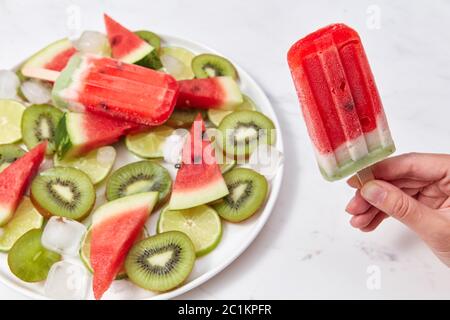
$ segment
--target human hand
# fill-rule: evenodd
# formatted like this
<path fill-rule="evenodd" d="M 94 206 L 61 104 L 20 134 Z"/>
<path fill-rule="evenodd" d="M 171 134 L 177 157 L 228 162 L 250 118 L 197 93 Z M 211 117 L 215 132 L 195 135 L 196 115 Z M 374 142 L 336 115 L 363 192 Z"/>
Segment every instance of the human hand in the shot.
<path fill-rule="evenodd" d="M 356 191 L 355 195 L 347 205 L 346 211 L 353 216 L 350 221 L 352 226 L 366 232 L 372 231 L 378 227 L 384 219 L 390 216 L 405 224 L 420 236 L 434 252 L 440 260 L 450 267 L 450 155 L 436 154 L 423 154 L 411 153 L 389 158 L 374 165 L 372 170 L 376 180 L 366 183 L 361 189 Z M 351 187 L 358 189 L 360 185 L 357 177 L 354 176 L 347 181 Z"/>

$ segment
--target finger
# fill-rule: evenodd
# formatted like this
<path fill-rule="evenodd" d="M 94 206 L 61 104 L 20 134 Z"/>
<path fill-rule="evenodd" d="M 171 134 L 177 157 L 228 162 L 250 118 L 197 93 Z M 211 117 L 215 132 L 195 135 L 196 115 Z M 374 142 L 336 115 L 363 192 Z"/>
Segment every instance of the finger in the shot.
<path fill-rule="evenodd" d="M 441 207 L 444 203 L 446 199 L 446 197 L 432 197 L 421 193 L 417 198 L 418 201 L 431 208 L 432 208 L 436 209 Z"/>
<path fill-rule="evenodd" d="M 361 186 L 360 182 L 356 175 L 353 176 L 347 180 L 347 184 L 351 187 L 357 189 L 359 189 Z"/>
<path fill-rule="evenodd" d="M 350 224 L 354 227 L 360 229 L 365 227 L 368 226 L 377 215 L 380 211 L 376 208 L 375 207 L 371 207 L 366 213 L 358 215 L 353 216 L 350 221 Z"/>
<path fill-rule="evenodd" d="M 424 154 L 410 153 L 386 159 L 372 166 L 372 170 L 375 177 L 380 180 L 394 180 L 406 178 L 429 181 L 436 181 L 441 179 L 446 176 L 449 160 L 450 162 L 450 155 L 436 154 Z"/>
<path fill-rule="evenodd" d="M 415 197 L 420 191 L 420 189 L 412 188 L 405 188 L 401 189 L 403 192 L 412 197 Z"/>
<path fill-rule="evenodd" d="M 423 188 L 427 186 L 431 183 L 433 183 L 431 181 L 417 180 L 406 178 L 403 178 L 399 179 L 388 181 L 392 184 L 396 186 L 401 189 L 406 188 L 414 188 L 418 189 Z"/>
<path fill-rule="evenodd" d="M 430 212 L 431 209 L 427 207 L 405 193 L 400 189 L 384 181 L 374 180 L 365 184 L 361 190 L 361 196 L 374 206 L 381 210 L 383 212 L 395 218 L 420 234 L 426 234 L 434 224 Z"/>
<path fill-rule="evenodd" d="M 371 204 L 366 201 L 360 194 L 360 190 L 357 190 L 354 197 L 350 200 L 346 208 L 346 211 L 351 214 L 354 215 L 362 214 L 366 212 L 371 206 Z"/>
<path fill-rule="evenodd" d="M 379 212 L 377 216 L 372 220 L 370 224 L 365 227 L 360 229 L 363 232 L 370 232 L 376 229 L 385 219 L 389 217 L 388 215 L 382 212 Z"/>
<path fill-rule="evenodd" d="M 350 200 L 345 210 L 350 214 L 352 215 L 356 215 L 365 214 L 371 207 L 372 209 L 372 205 L 364 199 L 361 195 L 359 190 L 357 190 L 354 197 Z M 415 196 L 419 191 L 418 189 L 403 189 L 404 192 L 411 196 Z"/>

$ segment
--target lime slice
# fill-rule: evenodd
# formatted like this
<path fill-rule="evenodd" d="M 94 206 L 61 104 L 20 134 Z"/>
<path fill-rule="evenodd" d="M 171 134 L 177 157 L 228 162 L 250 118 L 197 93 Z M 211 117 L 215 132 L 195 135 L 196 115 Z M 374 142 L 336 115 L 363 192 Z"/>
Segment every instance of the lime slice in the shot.
<path fill-rule="evenodd" d="M 219 110 L 213 109 L 209 109 L 208 112 L 208 118 L 215 126 L 219 126 L 221 121 L 228 115 L 234 111 Z M 235 111 L 248 110 L 255 110 L 257 109 L 256 105 L 251 98 L 246 95 L 243 95 L 243 103 L 240 105 L 236 107 Z"/>
<path fill-rule="evenodd" d="M 156 127 L 150 131 L 145 132 L 136 134 L 128 134 L 125 140 L 128 150 L 139 156 L 143 158 L 159 158 L 163 157 L 163 145 L 166 138 L 172 134 L 174 130 L 173 128 L 164 125 L 162 126 Z"/>
<path fill-rule="evenodd" d="M 72 159 L 60 159 L 55 155 L 54 159 L 54 163 L 55 167 L 72 167 L 80 170 L 87 174 L 91 180 L 93 184 L 97 184 L 105 179 L 109 173 L 115 161 L 116 156 L 116 152 L 114 148 L 110 146 L 105 146 L 90 152 L 84 156 Z"/>
<path fill-rule="evenodd" d="M 37 229 L 42 227 L 43 221 L 43 217 L 34 207 L 31 201 L 28 197 L 24 197 L 17 209 L 12 219 L 3 228 L 3 232 L 0 238 L 0 250 L 5 252 L 10 250 L 13 245 L 21 236 L 27 232 L 32 229 Z"/>
<path fill-rule="evenodd" d="M 83 238 L 80 249 L 80 257 L 82 261 L 88 270 L 93 273 L 93 270 L 90 261 L 90 254 L 91 234 L 92 236 L 91 228 L 89 227 Z M 126 273 L 123 267 L 122 268 L 119 272 L 116 277 L 116 280 L 123 279 L 127 277 Z M 145 238 L 148 237 L 148 233 L 146 229 L 144 228 L 140 235 L 138 237 L 136 242 Z"/>
<path fill-rule="evenodd" d="M 21 123 L 22 115 L 25 109 L 25 106 L 18 102 L 13 100 L 0 100 L 0 144 L 4 144 L 13 143 L 20 140 L 22 138 L 21 129 Z"/>
<path fill-rule="evenodd" d="M 222 232 L 222 226 L 220 217 L 214 209 L 206 205 L 202 205 L 194 208 L 179 210 L 168 210 L 168 208 L 164 209 L 160 215 L 157 226 L 157 232 L 160 233 L 170 231 L 179 231 L 185 233 L 191 239 L 194 244 L 197 256 L 202 256 L 212 251 L 220 243 Z"/>
<path fill-rule="evenodd" d="M 195 56 L 192 52 L 180 47 L 161 47 L 160 59 L 164 67 L 167 71 L 170 74 L 177 80 L 191 79 L 194 78 L 194 74 L 192 70 L 191 65 L 192 60 Z"/>

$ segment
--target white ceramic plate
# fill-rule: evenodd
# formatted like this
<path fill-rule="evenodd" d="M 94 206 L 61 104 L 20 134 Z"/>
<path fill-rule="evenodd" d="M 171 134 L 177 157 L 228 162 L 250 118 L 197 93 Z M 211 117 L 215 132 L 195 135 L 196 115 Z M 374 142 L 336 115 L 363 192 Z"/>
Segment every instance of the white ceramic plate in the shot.
<path fill-rule="evenodd" d="M 183 286 L 166 293 L 155 293 L 138 288 L 126 280 L 115 281 L 109 290 L 104 294 L 104 299 L 169 299 L 182 294 L 204 283 L 224 269 L 240 256 L 258 235 L 271 213 L 279 193 L 283 174 L 282 165 L 277 174 L 270 182 L 270 194 L 262 210 L 247 221 L 237 224 L 223 222 L 223 234 L 221 242 L 216 249 L 207 255 L 198 259 L 190 276 Z M 243 69 L 233 62 L 237 69 L 240 77 L 240 86 L 242 91 L 254 100 L 260 111 L 272 119 L 277 129 L 277 137 L 276 148 L 283 153 L 283 139 L 281 134 L 280 125 L 270 101 L 258 85 Z M 9 287 L 27 296 L 37 299 L 47 299 L 44 293 L 43 283 L 33 284 L 26 283 L 17 278 L 11 273 L 7 264 L 7 254 L 0 253 L 0 280 Z M 191 50 L 194 54 L 207 53 L 218 53 L 198 43 L 163 34 L 164 46 L 179 46 Z M 143 160 L 129 153 L 121 142 L 116 147 L 118 154 L 113 171 L 127 163 Z M 151 236 L 155 233 L 157 220 L 159 212 L 153 213 L 146 226 Z M 97 206 L 104 201 L 104 185 L 100 185 L 97 192 L 98 196 Z M 69 260 L 81 263 L 80 259 L 68 258 Z M 93 297 L 91 292 L 89 298 Z M 169 171 L 174 174 L 174 170 Z"/>

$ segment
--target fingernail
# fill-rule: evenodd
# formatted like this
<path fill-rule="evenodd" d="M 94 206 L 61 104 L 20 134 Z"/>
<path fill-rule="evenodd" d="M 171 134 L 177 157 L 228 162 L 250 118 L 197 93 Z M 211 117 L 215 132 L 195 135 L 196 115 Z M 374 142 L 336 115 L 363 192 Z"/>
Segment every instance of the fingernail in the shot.
<path fill-rule="evenodd" d="M 379 204 L 383 203 L 384 200 L 387 194 L 387 192 L 380 185 L 375 182 L 368 182 L 363 186 L 361 190 L 361 194 L 363 197 L 365 199 L 372 204 L 376 205 Z"/>

